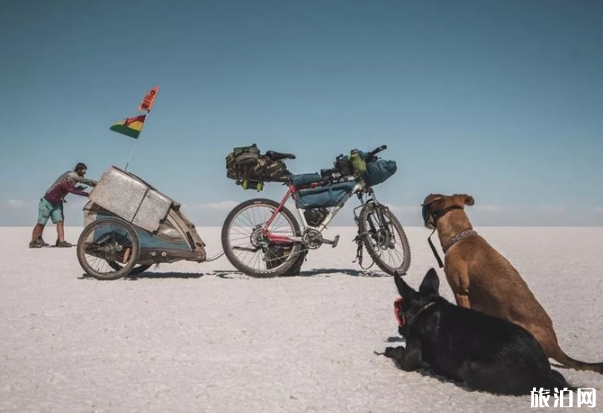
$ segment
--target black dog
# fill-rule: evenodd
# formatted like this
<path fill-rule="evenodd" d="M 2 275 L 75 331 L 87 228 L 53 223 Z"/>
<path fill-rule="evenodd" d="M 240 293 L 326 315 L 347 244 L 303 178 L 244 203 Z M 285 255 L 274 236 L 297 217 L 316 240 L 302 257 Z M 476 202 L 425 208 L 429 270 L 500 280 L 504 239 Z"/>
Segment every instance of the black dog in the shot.
<path fill-rule="evenodd" d="M 439 295 L 439 277 L 433 268 L 427 272 L 418 292 L 410 287 L 396 273 L 395 281 L 402 300 L 398 299 L 395 305 L 400 325 L 400 332 L 406 336 L 406 347 L 387 347 L 384 356 L 394 359 L 397 365 L 405 371 L 412 371 L 418 368 L 422 362 L 427 364 L 435 373 L 463 383 L 472 388 L 497 394 L 519 395 L 528 394 L 534 389 L 548 389 L 552 395 L 555 388 L 560 390 L 564 388 L 573 389 L 559 372 L 552 370 L 543 349 L 528 331 L 510 322 L 451 304 Z"/>

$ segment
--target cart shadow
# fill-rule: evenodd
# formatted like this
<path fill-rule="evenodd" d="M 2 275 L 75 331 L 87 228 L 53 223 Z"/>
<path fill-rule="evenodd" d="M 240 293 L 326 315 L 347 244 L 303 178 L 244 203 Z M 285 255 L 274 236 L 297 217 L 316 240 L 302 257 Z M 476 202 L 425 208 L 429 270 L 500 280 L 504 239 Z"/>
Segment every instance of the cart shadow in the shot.
<path fill-rule="evenodd" d="M 174 272 L 144 272 L 139 274 L 133 275 L 128 275 L 121 278 L 122 280 L 127 281 L 136 281 L 140 279 L 198 279 L 208 274 L 201 273 L 196 273 Z M 100 281 L 85 273 L 78 279 L 87 280 L 91 280 Z"/>
<path fill-rule="evenodd" d="M 203 273 L 185 272 L 144 272 L 139 274 L 125 276 L 124 279 L 134 281 L 141 279 L 198 279 L 208 275 Z"/>

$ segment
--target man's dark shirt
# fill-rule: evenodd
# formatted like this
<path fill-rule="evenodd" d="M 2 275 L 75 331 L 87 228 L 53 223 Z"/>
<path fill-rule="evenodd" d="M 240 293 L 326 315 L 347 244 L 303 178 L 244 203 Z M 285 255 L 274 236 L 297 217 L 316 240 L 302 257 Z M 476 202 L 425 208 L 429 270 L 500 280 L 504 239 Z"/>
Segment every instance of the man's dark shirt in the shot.
<path fill-rule="evenodd" d="M 88 193 L 82 190 L 75 187 L 73 181 L 69 179 L 54 185 L 53 185 L 49 191 L 43 197 L 54 206 L 60 205 L 67 194 L 71 193 L 82 196 L 88 197 Z"/>

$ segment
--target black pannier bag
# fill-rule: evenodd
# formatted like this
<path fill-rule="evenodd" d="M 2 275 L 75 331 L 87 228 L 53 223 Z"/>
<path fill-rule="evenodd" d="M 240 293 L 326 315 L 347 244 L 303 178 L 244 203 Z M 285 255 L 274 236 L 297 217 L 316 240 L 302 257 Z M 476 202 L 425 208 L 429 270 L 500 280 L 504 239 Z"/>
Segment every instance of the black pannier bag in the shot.
<path fill-rule="evenodd" d="M 340 155 L 336 157 L 334 164 L 335 169 L 340 173 L 342 177 L 345 177 L 353 175 L 352 165 L 348 156 L 341 154 Z"/>

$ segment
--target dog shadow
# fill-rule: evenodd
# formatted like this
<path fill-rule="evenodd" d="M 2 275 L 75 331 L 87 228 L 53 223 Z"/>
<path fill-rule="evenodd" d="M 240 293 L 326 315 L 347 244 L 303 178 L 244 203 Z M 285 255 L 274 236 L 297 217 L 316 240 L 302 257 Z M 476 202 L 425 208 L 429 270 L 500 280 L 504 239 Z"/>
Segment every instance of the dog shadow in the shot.
<path fill-rule="evenodd" d="M 391 336 L 386 339 L 386 342 L 391 343 L 400 343 L 404 344 L 405 347 L 406 343 L 406 339 L 404 337 L 397 335 L 399 336 Z"/>
<path fill-rule="evenodd" d="M 450 384 L 455 386 L 469 393 L 477 393 L 492 394 L 490 393 L 474 389 L 469 387 L 462 382 L 456 381 L 436 373 L 429 367 L 425 365 L 423 365 L 411 373 L 417 373 L 424 377 L 432 378 L 438 381 L 443 384 Z M 523 397 L 521 396 L 514 396 L 517 397 Z"/>

